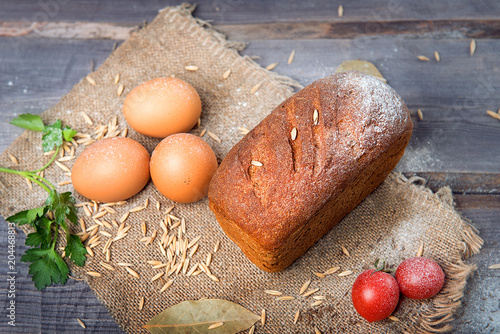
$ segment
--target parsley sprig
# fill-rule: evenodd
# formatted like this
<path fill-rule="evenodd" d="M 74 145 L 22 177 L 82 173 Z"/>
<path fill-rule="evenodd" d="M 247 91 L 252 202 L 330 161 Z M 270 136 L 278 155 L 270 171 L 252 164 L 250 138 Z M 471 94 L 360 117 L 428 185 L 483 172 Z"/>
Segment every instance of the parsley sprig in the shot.
<path fill-rule="evenodd" d="M 0 167 L 0 172 L 15 174 L 24 177 L 43 188 L 49 194 L 43 206 L 19 212 L 7 218 L 9 222 L 17 223 L 19 226 L 28 224 L 36 231 L 28 234 L 25 244 L 32 247 L 21 257 L 21 261 L 30 263 L 29 270 L 36 287 L 40 290 L 50 285 L 60 283 L 64 284 L 68 280 L 69 271 L 68 267 L 62 256 L 55 249 L 61 228 L 65 233 L 66 239 L 65 256 L 79 266 L 85 265 L 87 251 L 78 236 L 70 233 L 67 220 L 77 225 L 77 211 L 75 205 L 75 200 L 70 192 L 58 193 L 53 185 L 38 173 L 50 166 L 57 156 L 64 142 L 72 140 L 76 132 L 68 127 L 63 128 L 60 119 L 51 125 L 45 125 L 39 115 L 22 114 L 9 123 L 33 131 L 42 132 L 42 148 L 44 152 L 55 151 L 49 162 L 39 169 L 32 171 L 22 171 Z"/>

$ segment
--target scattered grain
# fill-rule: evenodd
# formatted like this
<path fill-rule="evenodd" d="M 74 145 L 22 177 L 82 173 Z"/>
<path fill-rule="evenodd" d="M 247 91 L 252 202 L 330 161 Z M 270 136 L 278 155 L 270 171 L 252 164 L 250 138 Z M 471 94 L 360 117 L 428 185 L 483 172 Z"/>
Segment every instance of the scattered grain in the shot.
<path fill-rule="evenodd" d="M 94 257 L 95 254 L 94 253 L 92 249 L 87 245 L 86 247 L 87 253 L 90 255 L 88 256 Z"/>
<path fill-rule="evenodd" d="M 240 134 L 245 135 L 249 133 L 250 131 L 249 129 L 242 127 L 238 127 L 238 129 L 240 132 Z"/>
<path fill-rule="evenodd" d="M 174 281 L 172 278 L 171 280 L 170 280 L 164 284 L 162 288 L 161 287 L 160 292 L 163 292 L 171 286 Z"/>
<path fill-rule="evenodd" d="M 311 280 L 309 280 L 305 282 L 300 289 L 299 294 L 301 295 L 306 291 L 309 286 L 311 282 Z"/>
<path fill-rule="evenodd" d="M 249 334 L 254 334 L 255 330 L 255 325 L 253 325 L 250 329 L 248 333 Z"/>
<path fill-rule="evenodd" d="M 265 69 L 270 71 L 274 69 L 279 63 L 277 62 L 270 64 L 266 67 L 267 68 Z"/>
<path fill-rule="evenodd" d="M 419 118 L 419 120 L 423 120 L 423 114 L 421 109 L 418 109 L 417 112 L 417 114 Z"/>
<path fill-rule="evenodd" d="M 201 132 L 199 136 L 202 137 L 206 134 L 207 130 L 205 127 Z"/>
<path fill-rule="evenodd" d="M 209 326 L 208 328 L 209 330 L 212 329 L 218 328 L 224 325 L 224 323 L 222 322 L 217 322 L 219 323 L 215 323 Z"/>
<path fill-rule="evenodd" d="M 342 5 L 339 5 L 338 10 L 338 17 L 343 17 L 344 9 Z"/>
<path fill-rule="evenodd" d="M 221 143 L 222 142 L 220 138 L 214 133 L 210 131 L 207 131 L 207 134 L 214 140 L 219 143 Z"/>
<path fill-rule="evenodd" d="M 129 267 L 134 265 L 130 263 L 118 262 L 117 265 L 125 267 Z"/>
<path fill-rule="evenodd" d="M 346 256 L 350 256 L 350 254 L 348 250 L 345 248 L 347 247 L 341 246 L 342 251 Z"/>
<path fill-rule="evenodd" d="M 436 52 L 435 50 L 434 54 L 435 60 L 438 62 L 440 62 L 440 55 L 437 50 Z"/>
<path fill-rule="evenodd" d="M 316 334 L 322 334 L 316 326 L 314 327 L 315 333 Z"/>
<path fill-rule="evenodd" d="M 250 94 L 253 94 L 257 92 L 260 88 L 262 84 L 263 83 L 259 83 L 257 84 L 251 89 Z"/>
<path fill-rule="evenodd" d="M 293 62 L 295 55 L 295 50 L 292 50 L 288 58 L 288 59 L 287 63 L 290 64 Z"/>
<path fill-rule="evenodd" d="M 124 85 L 122 84 L 121 83 L 118 87 L 116 92 L 118 97 L 120 97 L 122 94 L 124 90 Z"/>
<path fill-rule="evenodd" d="M 422 61 L 427 61 L 431 60 L 427 57 L 422 55 L 417 56 L 418 59 Z"/>
<path fill-rule="evenodd" d="M 387 318 L 395 322 L 399 322 L 400 320 L 400 319 L 392 315 L 391 315 Z"/>
<path fill-rule="evenodd" d="M 275 290 L 264 290 L 264 293 L 269 294 L 275 296 L 281 296 L 282 294 L 282 292 Z"/>
<path fill-rule="evenodd" d="M 189 257 L 193 257 L 193 256 L 196 252 L 198 250 L 199 244 L 197 244 L 190 250 L 189 255 Z"/>
<path fill-rule="evenodd" d="M 311 307 L 319 306 L 319 305 L 323 304 L 323 300 L 318 300 L 314 302 L 311 304 Z"/>
<path fill-rule="evenodd" d="M 313 113 L 313 123 L 314 125 L 318 125 L 319 119 L 319 113 L 317 109 L 315 109 Z"/>
<path fill-rule="evenodd" d="M 266 310 L 264 309 L 262 309 L 261 314 L 261 325 L 264 326 L 266 321 Z"/>
<path fill-rule="evenodd" d="M 213 251 L 215 253 L 219 250 L 220 246 L 220 242 L 219 240 L 215 243 Z"/>
<path fill-rule="evenodd" d="M 108 250 L 107 248 L 105 256 L 106 257 L 106 261 L 109 262 L 110 262 L 111 257 L 111 253 L 109 248 Z"/>
<path fill-rule="evenodd" d="M 67 185 L 72 183 L 71 180 L 65 180 L 67 181 L 62 181 L 58 183 L 58 186 L 62 186 Z"/>
<path fill-rule="evenodd" d="M 92 215 L 88 207 L 86 206 L 88 205 L 84 205 L 83 208 L 84 212 L 86 216 L 91 217 Z"/>
<path fill-rule="evenodd" d="M 162 277 L 164 273 L 163 271 L 160 272 L 156 274 L 156 275 L 152 277 L 151 281 L 153 282 Z"/>
<path fill-rule="evenodd" d="M 223 74 L 222 77 L 224 80 L 228 78 L 229 77 L 231 73 L 231 69 L 226 70 Z"/>
<path fill-rule="evenodd" d="M 423 255 L 424 249 L 424 244 L 422 241 L 417 251 L 416 255 L 417 257 L 421 257 Z"/>
<path fill-rule="evenodd" d="M 193 65 L 188 65 L 184 67 L 186 68 L 185 69 L 188 71 L 197 71 L 200 69 L 197 66 Z"/>
<path fill-rule="evenodd" d="M 345 270 L 347 271 L 344 271 L 338 274 L 339 277 L 342 277 L 351 275 L 354 272 L 350 270 Z"/>
<path fill-rule="evenodd" d="M 86 76 L 86 80 L 92 85 L 96 85 L 96 81 L 90 76 Z"/>
<path fill-rule="evenodd" d="M 296 324 L 300 315 L 300 310 L 297 310 L 297 311 L 294 316 L 293 321 L 294 324 Z"/>
<path fill-rule="evenodd" d="M 139 312 L 140 311 L 142 311 L 144 306 L 145 300 L 145 299 L 143 295 L 140 299 L 138 307 Z"/>
<path fill-rule="evenodd" d="M 155 203 L 156 209 L 158 211 L 160 211 L 160 205 L 161 205 L 159 201 L 156 201 L 156 205 Z"/>
<path fill-rule="evenodd" d="M 129 210 L 130 213 L 133 213 L 141 211 L 145 209 L 145 207 L 143 206 L 138 206 L 136 207 L 135 207 Z"/>
<path fill-rule="evenodd" d="M 494 264 L 489 266 L 488 269 L 492 269 L 492 270 L 496 269 L 500 269 L 500 263 L 496 264 Z"/>
<path fill-rule="evenodd" d="M 107 237 L 111 238 L 113 236 L 108 232 L 104 231 L 100 231 L 99 233 Z"/>
<path fill-rule="evenodd" d="M 308 291 L 303 294 L 303 297 L 307 297 L 319 291 L 321 289 L 317 288 L 314 288 L 316 289 L 312 289 Z"/>
<path fill-rule="evenodd" d="M 500 114 L 497 113 L 493 111 L 487 110 L 487 114 L 496 119 L 500 120 Z"/>
<path fill-rule="evenodd" d="M 188 271 L 187 276 L 191 276 L 198 268 L 199 264 L 197 263 Z"/>
<path fill-rule="evenodd" d="M 279 296 L 281 297 L 277 297 L 276 300 L 285 301 L 293 300 L 296 298 L 292 296 Z"/>
<path fill-rule="evenodd" d="M 93 218 L 91 219 L 97 219 L 102 217 L 106 215 L 108 212 L 104 210 L 104 211 L 99 212 L 91 217 Z"/>
<path fill-rule="evenodd" d="M 89 271 L 88 270 L 87 275 L 94 277 L 101 277 L 102 275 L 98 272 L 93 271 Z"/>
<path fill-rule="evenodd" d="M 252 165 L 259 167 L 262 167 L 263 165 L 262 163 L 258 161 L 252 160 L 251 162 L 251 166 Z"/>
<path fill-rule="evenodd" d="M 324 278 L 326 276 L 322 273 L 316 272 L 313 274 L 320 278 Z"/>
<path fill-rule="evenodd" d="M 327 270 L 322 274 L 326 275 L 330 275 L 336 272 L 341 268 L 339 267 L 333 267 Z"/>
<path fill-rule="evenodd" d="M 476 43 L 475 39 L 472 39 L 470 43 L 470 55 L 474 55 L 474 54 L 476 50 Z"/>
<path fill-rule="evenodd" d="M 291 131 L 291 138 L 292 140 L 296 140 L 297 136 L 297 129 L 295 126 Z"/>
<path fill-rule="evenodd" d="M 82 328 L 86 328 L 86 326 L 83 322 L 83 321 L 78 318 L 76 318 L 77 321 Z"/>
<path fill-rule="evenodd" d="M 220 282 L 220 280 L 214 275 L 210 273 L 209 275 L 208 273 L 208 277 L 212 280 L 216 282 Z"/>
<path fill-rule="evenodd" d="M 123 223 L 128 217 L 130 213 L 130 212 L 127 211 L 127 212 L 123 214 L 119 221 L 121 223 Z"/>
<path fill-rule="evenodd" d="M 71 171 L 68 167 L 57 161 L 54 161 L 55 164 L 62 170 L 66 172 L 69 172 L 70 174 Z"/>
<path fill-rule="evenodd" d="M 114 84 L 117 84 L 119 82 L 120 78 L 120 73 L 117 73 L 114 78 Z"/>
<path fill-rule="evenodd" d="M 100 265 L 106 269 L 113 271 L 115 271 L 115 268 L 109 264 L 104 262 L 99 262 Z"/>
<path fill-rule="evenodd" d="M 19 164 L 19 160 L 14 155 L 9 152 L 8 153 L 9 158 L 14 164 L 18 165 L 16 164 Z"/>
<path fill-rule="evenodd" d="M 139 278 L 139 274 L 135 271 L 131 269 L 131 268 L 127 266 L 126 268 L 125 266 L 126 271 L 132 276 L 136 278 Z"/>
<path fill-rule="evenodd" d="M 208 253 L 206 259 L 205 263 L 207 267 L 210 266 L 212 259 L 212 253 Z"/>

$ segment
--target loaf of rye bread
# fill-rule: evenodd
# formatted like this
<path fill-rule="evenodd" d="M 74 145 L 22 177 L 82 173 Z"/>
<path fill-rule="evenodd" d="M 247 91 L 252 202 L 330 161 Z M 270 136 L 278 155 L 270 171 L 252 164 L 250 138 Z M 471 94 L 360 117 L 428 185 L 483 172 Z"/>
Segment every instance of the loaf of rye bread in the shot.
<path fill-rule="evenodd" d="M 230 150 L 213 177 L 209 189 L 209 205 L 227 236 L 236 243 L 248 258 L 261 269 L 271 272 L 281 271 L 303 254 L 319 239 L 351 211 L 385 179 L 401 158 L 411 135 L 413 126 L 408 109 L 400 97 L 391 87 L 374 77 L 354 71 L 335 74 L 314 82 L 282 103 Z"/>

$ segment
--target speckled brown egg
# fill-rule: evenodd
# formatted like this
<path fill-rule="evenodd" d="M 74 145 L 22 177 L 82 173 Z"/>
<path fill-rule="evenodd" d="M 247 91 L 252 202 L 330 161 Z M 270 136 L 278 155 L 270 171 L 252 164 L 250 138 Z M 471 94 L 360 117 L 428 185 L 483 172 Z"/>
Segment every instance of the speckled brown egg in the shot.
<path fill-rule="evenodd" d="M 201 100 L 196 90 L 188 83 L 178 78 L 164 77 L 148 81 L 134 88 L 127 96 L 124 102 L 123 111 L 125 117 L 130 126 L 140 133 L 148 136 L 162 138 L 175 133 L 186 132 L 193 128 L 200 116 L 201 112 Z"/>
<path fill-rule="evenodd" d="M 113 202 L 127 199 L 138 193 L 148 182 L 150 175 L 149 168 L 150 156 L 147 150 L 141 144 L 134 140 L 127 138 L 108 138 L 97 141 L 85 149 L 78 157 L 73 166 L 71 174 L 72 183 L 76 191 L 83 196 L 89 199 L 102 202 Z"/>
<path fill-rule="evenodd" d="M 195 202 L 207 196 L 209 183 L 218 166 L 217 160 L 215 154 L 210 146 L 202 138 L 186 133 L 182 133 L 169 136 L 160 142 L 152 153 L 150 166 L 153 183 L 162 194 L 173 201 L 184 203 L 190 203 Z"/>

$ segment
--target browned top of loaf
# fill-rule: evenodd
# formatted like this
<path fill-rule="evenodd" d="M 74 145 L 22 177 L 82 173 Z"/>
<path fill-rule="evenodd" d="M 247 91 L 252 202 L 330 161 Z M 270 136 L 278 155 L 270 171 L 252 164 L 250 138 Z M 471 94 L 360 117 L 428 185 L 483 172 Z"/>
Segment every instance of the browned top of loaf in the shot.
<path fill-rule="evenodd" d="M 314 82 L 281 104 L 256 127 L 245 136 L 226 156 L 215 175 L 210 186 L 209 198 L 213 206 L 249 236 L 257 241 L 265 250 L 273 250 L 282 245 L 294 230 L 298 228 L 326 203 L 340 189 L 356 175 L 357 171 L 388 149 L 402 134 L 413 128 L 408 110 L 401 98 L 390 86 L 371 76 L 353 71 L 335 74 Z M 296 139 L 292 141 L 292 131 L 295 127 L 297 131 Z M 319 116 L 315 124 L 314 117 L 316 109 Z M 262 166 L 253 165 L 252 161 L 260 162 Z"/>

